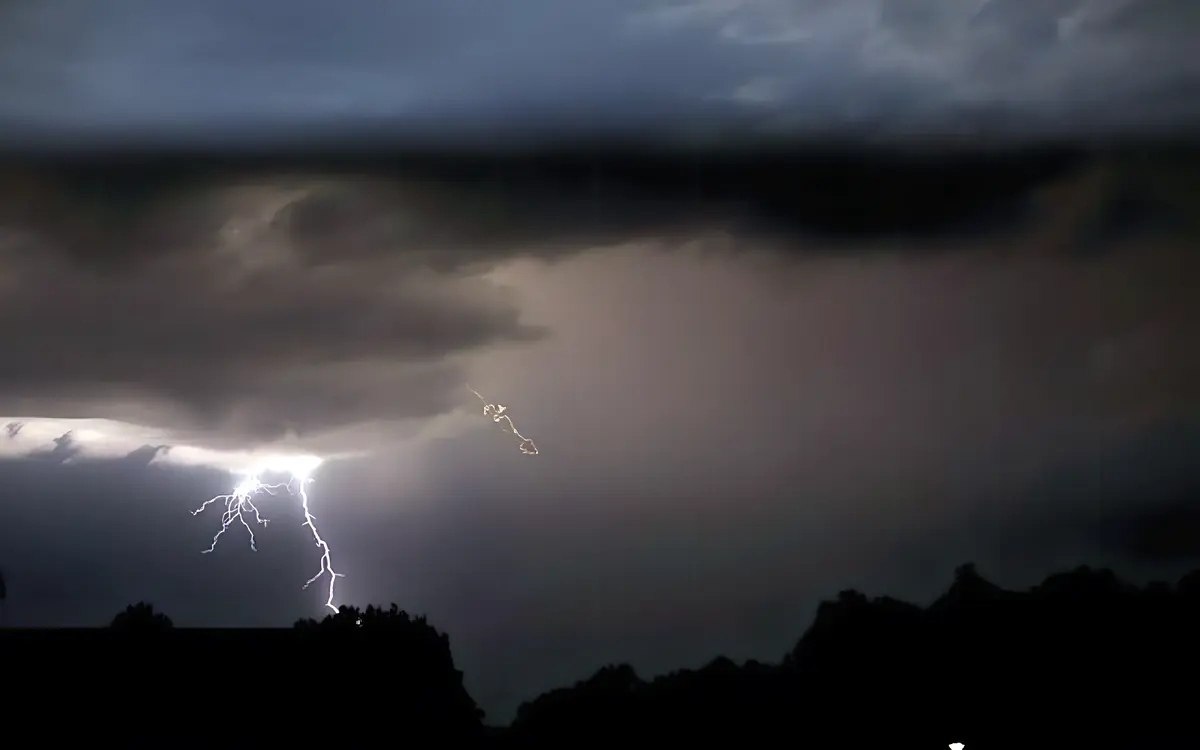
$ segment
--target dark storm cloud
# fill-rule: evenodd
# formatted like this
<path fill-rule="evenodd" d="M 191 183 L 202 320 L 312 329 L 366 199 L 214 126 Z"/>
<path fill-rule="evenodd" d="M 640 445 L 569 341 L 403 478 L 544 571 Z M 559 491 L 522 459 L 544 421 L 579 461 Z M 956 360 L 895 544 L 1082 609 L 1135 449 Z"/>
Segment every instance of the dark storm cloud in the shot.
<path fill-rule="evenodd" d="M 302 190 L 269 212 L 269 231 L 312 265 L 383 255 L 440 271 L 515 254 L 553 255 L 641 238 L 687 239 L 703 232 L 782 238 L 788 250 L 809 240 L 843 242 L 858 251 L 863 241 L 970 239 L 988 233 L 1018 233 L 1046 217 L 1036 212 L 1039 192 L 1064 183 L 1069 187 L 1100 167 L 1112 172 L 1089 208 L 1101 236 L 1115 220 L 1114 230 L 1189 216 L 1177 206 L 1180 193 L 1154 187 L 1165 177 L 1178 181 L 1196 157 L 1162 153 L 1130 180 L 1129 159 L 1065 149 L 937 153 L 893 150 L 859 151 L 814 148 L 740 152 L 567 152 L 528 156 L 426 159 L 380 154 L 370 160 L 321 161 L 308 156 L 267 165 L 164 157 L 157 165 L 137 160 L 96 161 L 90 164 L 13 167 L 5 182 L 0 224 L 18 241 L 30 234 L 91 264 L 108 265 L 147 254 L 184 253 L 219 244 L 221 228 L 240 207 L 228 188 L 247 183 Z M 307 180 L 288 174 L 305 169 L 317 177 Z M 1120 196 L 1144 190 L 1136 202 Z"/>
<path fill-rule="evenodd" d="M 5 385 L 4 412 L 42 416 L 91 416 L 124 419 L 156 415 L 149 424 L 220 431 L 230 439 L 278 437 L 289 429 L 301 434 L 371 419 L 430 416 L 447 408 L 447 392 L 456 385 L 455 368 L 444 357 L 492 343 L 530 341 L 543 332 L 520 323 L 517 312 L 490 286 L 478 280 L 419 278 L 381 256 L 317 270 L 293 262 L 286 247 L 254 232 L 258 224 L 254 197 L 229 205 L 219 188 L 194 189 L 181 211 L 155 198 L 146 186 L 131 200 L 126 192 L 48 191 L 54 210 L 29 212 L 20 205 L 3 227 L 13 235 L 1 277 L 0 336 L 6 343 L 0 378 Z M 248 210 L 246 239 L 222 231 Z M 128 414 L 130 402 L 140 403 L 148 412 Z"/>
<path fill-rule="evenodd" d="M 891 242 L 928 248 L 987 236 L 1016 235 L 1075 216 L 1067 241 L 1084 253 L 1119 238 L 1142 239 L 1156 232 L 1195 231 L 1196 150 L 1177 146 L 1136 149 L 855 149 L 828 143 L 824 146 L 714 151 L 570 150 L 518 155 L 420 157 L 410 153 L 380 153 L 367 158 L 323 158 L 302 154 L 260 160 L 165 154 L 156 159 L 113 156 L 68 165 L 10 162 L 0 226 L 18 235 L 29 232 L 88 262 L 106 265 L 147 253 L 185 252 L 218 244 L 222 227 L 240 207 L 231 187 L 256 184 L 300 191 L 270 210 L 265 229 L 311 265 L 383 256 L 415 266 L 448 270 L 518 254 L 551 256 L 643 238 L 688 239 L 705 232 L 779 240 L 776 249 L 806 251 L 816 244 L 861 252 L 865 243 Z"/>
<path fill-rule="evenodd" d="M 0 211 L 0 231 L 35 232 L 39 241 L 49 241 L 53 249 L 85 262 L 118 265 L 152 254 L 201 251 L 215 244 L 221 226 L 227 218 L 228 207 L 220 205 L 213 191 L 185 171 L 162 172 L 144 168 L 56 173 L 24 170 L 9 172 L 0 177 L 6 205 Z"/>
<path fill-rule="evenodd" d="M 519 255 L 558 258 L 608 245 L 657 240 L 669 248 L 712 235 L 730 238 L 727 248 L 769 249 L 801 259 L 831 252 L 857 254 L 881 250 L 918 254 L 1018 242 L 1036 251 L 1094 254 L 1124 242 L 1178 237 L 1195 229 L 1190 152 L 1133 156 L 1073 151 L 933 154 L 780 151 L 772 153 L 620 155 L 605 159 L 589 153 L 387 163 L 299 161 L 288 170 L 277 164 L 193 159 L 14 165 L 5 173 L 0 220 L 0 249 L 7 246 L 0 323 L 6 348 L 0 371 L 8 413 L 103 417 L 259 439 L 347 426 L 367 420 L 431 416 L 450 409 L 458 376 L 449 357 L 495 343 L 532 341 L 547 332 L 522 322 L 520 312 L 492 283 L 456 271 L 481 271 Z M 1064 351 L 1070 348 L 1034 337 L 1010 345 Z M 1173 339 L 1139 346 L 1182 346 Z"/>
<path fill-rule="evenodd" d="M 552 254 L 651 236 L 678 239 L 713 230 L 739 235 L 783 235 L 792 239 L 860 241 L 996 231 L 1028 220 L 1032 191 L 1066 175 L 1085 159 L 1072 152 L 957 155 L 949 158 L 889 153 L 783 152 L 696 155 L 578 154 L 513 160 L 439 176 L 427 183 L 405 179 L 336 187 L 295 202 L 279 213 L 278 220 L 300 246 L 321 252 L 378 252 L 380 247 L 415 248 L 430 252 L 424 262 L 449 263 L 514 252 Z M 342 243 L 328 241 L 336 233 Z"/>

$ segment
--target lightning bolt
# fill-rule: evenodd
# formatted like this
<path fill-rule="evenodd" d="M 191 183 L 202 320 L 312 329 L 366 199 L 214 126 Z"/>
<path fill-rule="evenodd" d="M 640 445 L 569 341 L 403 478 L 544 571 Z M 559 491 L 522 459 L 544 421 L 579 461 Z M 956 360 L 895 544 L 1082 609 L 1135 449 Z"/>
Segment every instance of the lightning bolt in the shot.
<path fill-rule="evenodd" d="M 206 554 L 214 551 L 221 536 L 236 522 L 240 522 L 247 530 L 252 551 L 257 551 L 254 532 L 250 520 L 265 528 L 270 520 L 263 517 L 253 499 L 261 493 L 276 495 L 278 490 L 284 490 L 299 497 L 304 518 L 303 525 L 310 530 L 316 546 L 321 549 L 320 568 L 303 586 L 305 590 L 322 576 L 328 574 L 329 586 L 325 606 L 336 613 L 338 609 L 333 604 L 336 579 L 345 575 L 334 571 L 331 561 L 331 550 L 327 542 L 321 537 L 310 509 L 306 485 L 313 480 L 307 474 L 294 471 L 286 483 L 266 484 L 261 481 L 261 472 L 253 473 L 240 480 L 231 493 L 213 496 L 192 512 L 193 517 L 202 512 L 210 505 L 219 502 L 224 504 L 225 510 L 221 518 L 221 527 L 214 536 L 210 547 L 202 552 Z"/>
<path fill-rule="evenodd" d="M 302 588 L 306 589 L 324 574 L 329 574 L 329 583 L 328 594 L 325 606 L 337 614 L 338 610 L 332 603 L 336 579 L 345 575 L 334 572 L 331 562 L 331 551 L 328 545 L 320 535 L 315 523 L 315 517 L 311 514 L 308 503 L 308 496 L 304 487 L 305 481 L 311 481 L 311 479 L 301 479 L 299 483 L 299 491 L 302 509 L 305 519 L 304 525 L 310 529 L 314 540 L 314 544 L 322 550 L 322 555 L 320 559 L 320 570 L 306 582 Z"/>
<path fill-rule="evenodd" d="M 507 406 L 489 403 L 482 395 L 468 384 L 468 389 L 477 396 L 483 404 L 483 415 L 489 417 L 503 428 L 502 422 L 506 422 L 509 428 L 505 431 L 510 431 L 520 439 L 519 448 L 524 455 L 538 455 L 539 451 L 533 441 L 520 433 L 515 426 L 511 419 L 507 414 Z"/>
<path fill-rule="evenodd" d="M 219 539 L 236 520 L 248 530 L 251 550 L 257 552 L 253 529 L 246 519 L 246 514 L 252 512 L 254 516 L 254 521 L 264 527 L 268 525 L 269 519 L 263 518 L 258 508 L 253 501 L 254 496 L 263 491 L 273 494 L 275 490 L 287 486 L 287 484 L 279 484 L 267 485 L 262 483 L 256 475 L 245 478 L 237 484 L 232 492 L 228 494 L 215 496 L 206 501 L 191 514 L 196 516 L 210 505 L 219 501 L 225 504 L 221 528 L 214 536 L 209 549 L 203 550 L 204 554 L 211 553 L 215 548 Z"/>

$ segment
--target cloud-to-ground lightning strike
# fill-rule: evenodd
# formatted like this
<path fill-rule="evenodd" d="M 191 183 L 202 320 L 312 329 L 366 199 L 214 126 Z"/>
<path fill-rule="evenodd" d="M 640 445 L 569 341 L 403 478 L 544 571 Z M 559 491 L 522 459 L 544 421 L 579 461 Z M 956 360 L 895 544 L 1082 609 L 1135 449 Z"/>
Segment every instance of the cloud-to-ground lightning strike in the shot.
<path fill-rule="evenodd" d="M 539 451 L 533 441 L 519 432 L 507 414 L 507 406 L 489 403 L 478 391 L 468 385 L 468 389 L 478 397 L 483 404 L 483 414 L 504 427 L 502 422 L 506 422 L 510 431 L 520 439 L 519 449 L 524 455 L 538 455 Z"/>
<path fill-rule="evenodd" d="M 311 514 L 308 503 L 308 497 L 304 485 L 306 481 L 311 481 L 311 478 L 301 478 L 298 483 L 302 510 L 305 517 L 304 525 L 310 529 L 315 543 L 322 550 L 321 567 L 304 585 L 302 589 L 306 588 L 327 572 L 329 576 L 329 585 L 326 606 L 336 613 L 338 609 L 332 604 L 336 579 L 345 575 L 334 572 L 331 562 L 331 551 L 326 541 L 321 537 L 315 524 L 315 517 Z"/>
<path fill-rule="evenodd" d="M 202 553 L 211 553 L 215 548 L 219 539 L 235 521 L 239 522 L 248 530 L 251 549 L 256 551 L 254 531 L 246 515 L 253 514 L 253 522 L 266 527 L 270 519 L 263 517 L 254 502 L 255 496 L 262 492 L 274 495 L 281 489 L 299 496 L 304 519 L 303 525 L 310 530 L 316 546 L 321 549 L 320 568 L 302 587 L 306 589 L 323 575 L 329 574 L 329 587 L 325 606 L 334 612 L 338 611 L 333 602 L 336 579 L 345 576 L 332 568 L 330 547 L 320 535 L 309 507 L 309 501 L 305 485 L 312 480 L 304 470 L 292 470 L 289 482 L 265 485 L 259 476 L 264 472 L 257 472 L 243 478 L 229 494 L 214 496 L 191 513 L 196 515 L 205 510 L 209 505 L 219 501 L 225 504 L 221 529 L 214 535 L 211 546 Z"/>

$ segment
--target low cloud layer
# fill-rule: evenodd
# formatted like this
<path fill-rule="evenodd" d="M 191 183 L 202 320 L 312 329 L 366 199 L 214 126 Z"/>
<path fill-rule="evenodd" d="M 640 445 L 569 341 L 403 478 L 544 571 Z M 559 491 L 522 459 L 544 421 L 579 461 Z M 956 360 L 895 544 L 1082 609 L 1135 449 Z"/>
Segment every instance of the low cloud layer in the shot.
<path fill-rule="evenodd" d="M 130 214 L 119 214 L 121 198 L 76 199 L 68 216 L 55 215 L 56 222 L 10 222 L 4 247 L 0 336 L 6 343 L 0 374 L 5 390 L 0 413 L 31 417 L 91 417 L 146 425 L 182 438 L 238 448 L 288 437 L 300 439 L 363 422 L 426 418 L 450 410 L 458 399 L 450 393 L 463 385 L 453 355 L 490 345 L 534 341 L 546 331 L 526 325 L 501 290 L 479 278 L 441 276 L 382 252 L 348 256 L 332 264 L 316 266 L 296 252 L 286 233 L 272 233 L 269 210 L 285 192 L 270 186 L 251 189 L 207 188 L 185 196 L 182 211 L 152 202 L 137 203 Z M 123 239 L 130 244 L 111 255 L 105 249 Z M 343 237 L 331 236 L 325 242 L 335 247 Z M 211 221 L 191 221 L 201 213 Z"/>
<path fill-rule="evenodd" d="M 1083 258 L 1131 242 L 1163 242 L 1196 231 L 1188 211 L 1186 163 L 1018 153 L 1013 158 L 964 156 L 940 166 L 919 157 L 895 157 L 898 168 L 870 178 L 862 160 L 781 159 L 768 170 L 756 162 L 613 162 L 603 168 L 577 160 L 482 163 L 458 169 L 373 170 L 362 173 L 252 170 L 196 173 L 180 168 L 11 169 L 5 176 L 0 241 L 6 265 L 0 277 L 0 335 L 7 344 L 0 368 L 0 412 L 16 418 L 94 418 L 157 429 L 158 441 L 237 450 L 285 441 L 301 447 L 372 424 L 428 419 L 463 406 L 462 356 L 498 346 L 521 347 L 555 334 L 553 322 L 531 324 L 489 270 L 511 258 L 559 259 L 633 242 L 670 251 L 689 247 L 786 259 L 877 253 L 957 255 L 965 247 Z M 1185 343 L 1130 329 L 1093 355 L 1101 367 L 1120 369 L 1130 347 L 1172 349 Z M 1022 337 L 1065 304 L 1050 278 L 1025 309 Z M 1190 263 L 1186 254 L 1160 268 L 1146 264 L 1165 290 L 1181 278 L 1170 263 Z M 1063 275 L 1107 284 L 1102 265 L 1062 270 Z M 1010 345 L 1052 351 L 1060 345 L 1031 338 Z M 1127 296 L 1119 304 L 1141 310 L 1151 299 Z M 944 293 L 956 294 L 960 284 L 949 279 Z"/>

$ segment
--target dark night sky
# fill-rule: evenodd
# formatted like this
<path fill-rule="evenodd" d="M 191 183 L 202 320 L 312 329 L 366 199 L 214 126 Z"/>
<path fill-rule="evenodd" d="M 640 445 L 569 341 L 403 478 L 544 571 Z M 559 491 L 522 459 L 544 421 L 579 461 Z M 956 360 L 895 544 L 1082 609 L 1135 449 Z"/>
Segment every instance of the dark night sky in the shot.
<path fill-rule="evenodd" d="M 1198 25 L 1189 1 L 921 2 L 711 0 L 683 3 L 330 3 L 36 2 L 0 1 L 0 413 L 0 546 L 10 625 L 101 625 L 128 602 L 149 599 L 181 625 L 284 625 L 321 613 L 321 591 L 299 589 L 319 565 L 292 499 L 265 498 L 256 554 L 236 527 L 206 556 L 218 515 L 187 513 L 268 453 L 311 453 L 325 458 L 311 485 L 312 505 L 341 573 L 336 603 L 395 602 L 447 631 L 469 688 L 494 721 L 505 721 L 519 702 L 618 660 L 649 674 L 727 656 L 777 660 L 809 622 L 818 600 L 848 586 L 925 601 L 968 559 L 1004 585 L 1026 585 L 1066 565 L 1111 565 L 1130 578 L 1175 577 L 1200 559 L 1200 369 L 1198 151 L 1161 138 L 1197 124 L 1200 65 L 1184 52 Z M 435 160 L 395 149 L 419 142 L 445 149 L 540 132 L 549 122 L 561 137 L 635 134 L 677 146 L 701 134 L 720 138 L 704 153 L 661 149 L 653 158 L 580 150 L 545 159 Z M 467 382 L 503 404 L 543 452 L 533 459 L 480 414 Z M 723 157 L 724 149 L 766 134 L 792 136 L 791 150 Z M 1008 141 L 1004 152 L 964 153 L 964 133 Z M 835 154 L 811 133 L 842 132 Z"/>

